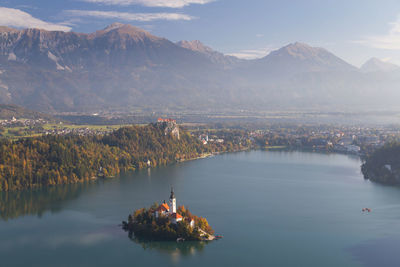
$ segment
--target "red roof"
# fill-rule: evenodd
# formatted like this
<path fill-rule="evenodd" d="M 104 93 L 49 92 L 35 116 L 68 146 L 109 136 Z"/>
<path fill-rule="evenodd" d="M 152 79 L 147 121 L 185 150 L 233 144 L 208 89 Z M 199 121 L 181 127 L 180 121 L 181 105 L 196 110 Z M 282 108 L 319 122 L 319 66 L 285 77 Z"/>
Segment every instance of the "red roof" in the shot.
<path fill-rule="evenodd" d="M 179 214 L 177 213 L 173 213 L 171 216 L 172 218 L 179 219 L 184 218 Z"/>
<path fill-rule="evenodd" d="M 167 203 L 162 203 L 157 209 L 157 211 L 169 211 L 169 207 Z"/>
<path fill-rule="evenodd" d="M 158 118 L 158 120 L 156 121 L 161 122 L 174 122 L 175 124 L 176 120 L 167 118 L 166 119 L 162 118 Z"/>

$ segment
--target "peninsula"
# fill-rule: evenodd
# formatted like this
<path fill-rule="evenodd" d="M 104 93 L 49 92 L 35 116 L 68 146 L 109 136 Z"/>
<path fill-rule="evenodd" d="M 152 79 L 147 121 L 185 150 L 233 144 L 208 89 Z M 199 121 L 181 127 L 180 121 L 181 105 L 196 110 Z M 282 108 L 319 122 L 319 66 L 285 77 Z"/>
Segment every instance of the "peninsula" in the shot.
<path fill-rule="evenodd" d="M 194 215 L 187 209 L 183 205 L 177 208 L 175 194 L 172 187 L 168 204 L 165 200 L 160 204 L 156 203 L 146 210 L 146 208 L 138 209 L 128 216 L 128 221 L 123 221 L 123 229 L 129 232 L 130 237 L 133 233 L 135 237 L 155 241 L 209 241 L 221 238 L 220 236 L 214 236 L 214 231 L 210 226 L 205 218 L 199 217 Z"/>
<path fill-rule="evenodd" d="M 22 138 L 14 141 L 4 139 L 0 140 L 0 191 L 12 191 L 64 184 L 72 184 L 92 180 L 98 177 L 112 177 L 122 172 L 166 165 L 172 163 L 199 157 L 206 153 L 210 153 L 209 148 L 187 132 L 180 129 L 174 120 L 159 120 L 158 122 L 143 126 L 126 126 L 105 135 L 83 136 L 78 134 L 58 135 L 47 135 L 30 138 Z"/>

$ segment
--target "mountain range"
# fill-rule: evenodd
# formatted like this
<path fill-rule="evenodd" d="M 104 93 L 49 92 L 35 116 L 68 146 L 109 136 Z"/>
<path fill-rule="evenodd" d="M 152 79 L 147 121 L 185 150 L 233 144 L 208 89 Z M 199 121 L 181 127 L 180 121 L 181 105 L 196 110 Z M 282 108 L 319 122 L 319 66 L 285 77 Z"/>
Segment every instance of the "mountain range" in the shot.
<path fill-rule="evenodd" d="M 145 111 L 190 111 L 261 110 L 286 109 L 341 110 L 345 109 L 360 110 L 397 107 L 396 98 L 400 96 L 398 88 L 400 80 L 400 67 L 373 58 L 360 68 L 351 65 L 323 48 L 312 47 L 306 44 L 294 43 L 272 52 L 264 58 L 252 60 L 245 60 L 225 55 L 206 46 L 199 41 L 182 41 L 175 43 L 128 24 L 114 23 L 104 29 L 88 34 L 71 32 L 49 31 L 38 29 L 16 29 L 0 26 L 0 103 L 15 104 L 43 112 L 69 112 L 73 111 L 90 112 L 106 110 Z"/>

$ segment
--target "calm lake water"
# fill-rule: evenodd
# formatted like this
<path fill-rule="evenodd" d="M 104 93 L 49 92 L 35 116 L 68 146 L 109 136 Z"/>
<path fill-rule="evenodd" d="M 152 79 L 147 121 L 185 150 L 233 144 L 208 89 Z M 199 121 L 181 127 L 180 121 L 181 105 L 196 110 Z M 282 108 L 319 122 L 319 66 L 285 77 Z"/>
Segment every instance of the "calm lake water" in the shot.
<path fill-rule="evenodd" d="M 400 266 L 400 188 L 377 185 L 364 180 L 360 172 L 360 159 L 344 155 L 297 152 L 277 152 L 254 151 L 220 155 L 205 159 L 182 163 L 171 166 L 137 172 L 114 179 L 89 184 L 50 188 L 42 191 L 0 194 L 0 266 L 9 266 L 308 266 Z M 215 231 L 225 237 L 221 240 L 209 243 L 143 242 L 133 240 L 118 226 L 132 210 L 169 198 L 170 185 L 174 186 L 178 205 L 184 204 L 195 214 L 206 217 Z M 362 207 L 373 208 L 370 214 L 361 212 Z"/>

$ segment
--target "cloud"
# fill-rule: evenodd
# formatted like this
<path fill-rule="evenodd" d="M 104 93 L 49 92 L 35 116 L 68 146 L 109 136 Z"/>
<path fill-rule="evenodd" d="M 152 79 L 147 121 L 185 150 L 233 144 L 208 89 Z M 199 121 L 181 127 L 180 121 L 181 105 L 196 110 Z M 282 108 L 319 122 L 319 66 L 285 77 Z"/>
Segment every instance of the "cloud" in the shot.
<path fill-rule="evenodd" d="M 255 59 L 264 57 L 274 50 L 270 47 L 265 47 L 267 48 L 253 49 L 241 50 L 237 52 L 232 53 L 228 53 L 227 55 L 234 56 L 243 59 Z"/>
<path fill-rule="evenodd" d="M 71 27 L 60 24 L 47 22 L 34 17 L 27 13 L 18 9 L 0 7 L 0 25 L 21 28 L 38 28 L 51 31 L 70 31 Z"/>
<path fill-rule="evenodd" d="M 379 59 L 384 62 L 389 62 L 393 59 L 390 57 L 387 57 Z"/>
<path fill-rule="evenodd" d="M 185 14 L 175 13 L 137 13 L 119 12 L 113 11 L 77 10 L 67 10 L 63 12 L 68 16 L 79 17 L 91 17 L 107 19 L 116 19 L 126 21 L 140 21 L 145 22 L 157 20 L 191 20 L 195 18 Z"/>
<path fill-rule="evenodd" d="M 353 42 L 369 46 L 374 48 L 392 50 L 400 50 L 400 16 L 398 16 L 397 21 L 390 23 L 390 29 L 388 33 L 386 34 L 380 35 L 368 36 L 360 40 L 356 41 Z"/>
<path fill-rule="evenodd" d="M 86 2 L 103 4 L 108 5 L 120 5 L 124 6 L 131 5 L 140 5 L 150 7 L 163 7 L 176 8 L 180 8 L 193 4 L 201 4 L 201 5 L 209 3 L 214 1 L 216 0 L 80 0 Z"/>

